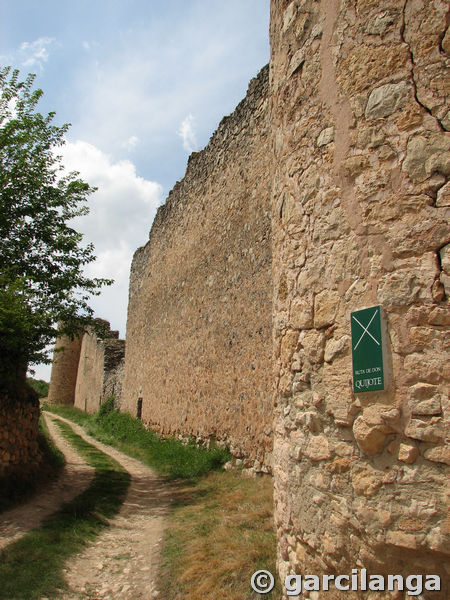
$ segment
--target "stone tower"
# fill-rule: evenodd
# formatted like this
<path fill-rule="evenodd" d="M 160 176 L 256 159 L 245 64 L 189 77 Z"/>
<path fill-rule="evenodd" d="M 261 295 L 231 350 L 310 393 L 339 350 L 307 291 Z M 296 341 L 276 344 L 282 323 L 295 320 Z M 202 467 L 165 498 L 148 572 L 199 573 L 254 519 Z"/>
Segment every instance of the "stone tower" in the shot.
<path fill-rule="evenodd" d="M 77 374 L 80 355 L 82 338 L 77 336 L 72 340 L 66 336 L 61 336 L 56 339 L 55 347 L 48 398 L 49 403 L 56 404 L 73 405 L 74 403 Z"/>
<path fill-rule="evenodd" d="M 271 0 L 271 124 L 273 137 L 272 210 L 275 368 L 274 452 L 275 518 L 278 534 L 278 565 L 282 580 L 288 573 L 346 573 L 357 567 L 382 575 L 440 574 L 443 591 L 423 597 L 448 598 L 450 531 L 448 525 L 449 404 L 448 397 L 449 365 L 448 350 L 449 300 L 449 235 L 450 115 L 447 94 L 450 32 L 447 28 L 448 2 L 354 0 L 291 1 Z M 380 305 L 385 310 L 388 334 L 385 354 L 390 370 L 390 383 L 383 389 L 353 390 L 352 357 L 359 343 L 351 344 L 351 313 L 371 307 L 372 316 Z M 350 591 L 346 594 L 332 589 L 319 598 L 350 600 L 366 596 Z M 401 597 L 376 593 L 366 599 Z"/>

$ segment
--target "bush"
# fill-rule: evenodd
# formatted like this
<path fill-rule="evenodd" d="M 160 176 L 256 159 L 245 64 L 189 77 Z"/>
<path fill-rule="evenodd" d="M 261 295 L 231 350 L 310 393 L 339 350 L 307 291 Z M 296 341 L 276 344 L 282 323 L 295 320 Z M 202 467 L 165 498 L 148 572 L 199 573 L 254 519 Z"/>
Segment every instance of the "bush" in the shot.
<path fill-rule="evenodd" d="M 27 378 L 27 381 L 30 386 L 36 391 L 40 399 L 48 396 L 48 394 L 49 384 L 43 380 L 36 380 L 32 378 Z"/>
<path fill-rule="evenodd" d="M 97 421 L 102 419 L 105 416 L 115 410 L 114 405 L 114 396 L 112 395 L 100 405 L 99 411 L 95 414 L 95 418 Z"/>

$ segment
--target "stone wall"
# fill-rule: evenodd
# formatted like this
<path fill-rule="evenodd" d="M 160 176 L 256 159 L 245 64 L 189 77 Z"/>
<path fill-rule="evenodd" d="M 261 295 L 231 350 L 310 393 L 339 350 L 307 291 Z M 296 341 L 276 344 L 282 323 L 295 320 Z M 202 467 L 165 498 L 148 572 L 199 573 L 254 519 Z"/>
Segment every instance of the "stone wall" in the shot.
<path fill-rule="evenodd" d="M 75 391 L 82 339 L 81 337 L 76 337 L 72 340 L 66 336 L 61 336 L 56 339 L 55 348 L 52 365 L 51 377 L 48 396 L 48 402 L 54 404 L 73 405 L 75 397 Z"/>
<path fill-rule="evenodd" d="M 116 343 L 120 341 L 120 346 L 117 346 L 113 349 L 118 352 L 120 350 L 121 357 L 117 362 L 115 366 L 109 370 L 106 370 L 104 374 L 103 389 L 103 399 L 105 400 L 112 396 L 114 397 L 114 407 L 120 409 L 121 404 L 124 369 L 124 363 L 125 345 L 124 340 L 116 340 Z"/>
<path fill-rule="evenodd" d="M 78 367 L 74 402 L 74 406 L 91 414 L 97 412 L 102 402 L 114 394 L 116 403 L 120 403 L 121 383 L 125 345 L 124 340 L 118 339 L 119 331 L 110 331 L 110 324 L 106 321 L 97 319 L 103 326 L 103 330 L 100 334 L 91 329 L 83 335 Z"/>
<path fill-rule="evenodd" d="M 163 433 L 207 439 L 214 438 L 230 444 L 235 455 L 250 457 L 258 469 L 270 463 L 272 416 L 271 379 L 271 267 L 269 190 L 268 67 L 250 82 L 248 94 L 231 116 L 224 118 L 204 150 L 191 155 L 184 179 L 175 185 L 164 206 L 159 209 L 151 230 L 149 242 L 135 253 L 131 271 L 122 408 L 135 416 L 139 397 L 143 400 L 142 419 L 146 425 Z"/>
<path fill-rule="evenodd" d="M 445 442 L 449 420 L 448 382 L 449 266 L 449 152 L 448 71 L 450 40 L 446 22 L 448 2 L 415 0 L 294 0 L 271 0 L 271 97 L 273 148 L 273 252 L 275 369 L 276 375 L 274 461 L 276 520 L 279 542 L 278 561 L 281 577 L 289 573 L 351 573 L 351 568 L 366 568 L 373 574 L 439 573 L 446 591 L 431 593 L 433 599 L 448 597 L 449 531 L 447 512 L 449 448 Z M 383 305 L 387 318 L 390 385 L 386 391 L 354 395 L 351 382 L 350 311 L 379 304 Z M 357 598 L 356 592 L 329 592 L 310 598 Z M 404 596 L 367 592 L 366 600 Z"/>
<path fill-rule="evenodd" d="M 40 459 L 37 437 L 38 437 L 38 422 L 40 413 L 38 396 L 24 384 L 17 394 L 9 398 L 3 396 L 0 401 L 0 479 L 9 477 L 10 475 L 19 476 L 26 476 L 35 470 Z"/>

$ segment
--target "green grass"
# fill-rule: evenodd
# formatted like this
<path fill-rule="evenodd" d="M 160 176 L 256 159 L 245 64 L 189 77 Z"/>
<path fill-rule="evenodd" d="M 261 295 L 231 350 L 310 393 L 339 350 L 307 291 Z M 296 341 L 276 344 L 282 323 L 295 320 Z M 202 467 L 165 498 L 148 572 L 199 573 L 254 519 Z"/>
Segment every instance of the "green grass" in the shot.
<path fill-rule="evenodd" d="M 62 570 L 65 562 L 69 557 L 81 551 L 87 543 L 92 541 L 108 524 L 108 520 L 117 513 L 124 499 L 130 478 L 129 474 L 114 460 L 86 442 L 64 423 L 57 423 L 65 436 L 95 469 L 95 476 L 90 486 L 72 501 L 63 505 L 61 509 L 44 522 L 41 527 L 28 533 L 18 541 L 7 546 L 0 554 L 0 598 L 6 600 L 36 600 L 44 596 L 51 598 L 60 595 L 60 591 L 66 588 Z"/>
<path fill-rule="evenodd" d="M 253 600 L 257 597 L 250 587 L 251 576 L 257 569 L 267 569 L 276 575 L 275 560 L 276 536 L 273 521 L 273 486 L 271 478 L 244 478 L 237 472 L 210 473 L 195 485 L 179 489 L 178 496 L 171 512 L 163 546 L 163 564 L 158 585 L 164 598 L 175 600 L 213 600 L 224 597 L 228 600 Z M 281 598 L 280 580 L 276 577 L 275 589 L 263 597 L 272 600 Z"/>
<path fill-rule="evenodd" d="M 105 402 L 96 415 L 88 415 L 82 411 L 68 406 L 44 405 L 45 410 L 65 417 L 83 426 L 88 434 L 101 441 L 114 447 L 152 467 L 160 473 L 172 479 L 194 479 L 219 468 L 230 459 L 230 453 L 225 449 L 214 447 L 208 449 L 198 446 L 194 443 L 185 444 L 174 438 L 164 438 L 151 431 L 146 430 L 143 424 L 126 413 L 121 413 L 113 408 L 112 399 Z"/>
<path fill-rule="evenodd" d="M 0 478 L 0 512 L 11 508 L 19 503 L 27 500 L 44 485 L 48 485 L 49 482 L 59 475 L 60 470 L 65 463 L 64 455 L 55 447 L 49 435 L 43 417 L 39 418 L 39 426 L 38 441 L 39 449 L 42 455 L 42 461 L 39 469 L 30 470 L 26 475 L 19 475 L 15 474 L 7 477 Z"/>
<path fill-rule="evenodd" d="M 51 438 L 45 421 L 41 414 L 39 421 L 39 426 L 40 434 L 39 441 L 41 450 L 47 458 L 47 462 L 54 467 L 59 468 L 63 467 L 66 462 L 64 455 L 54 444 Z"/>
<path fill-rule="evenodd" d="M 154 433 L 146 430 L 140 422 L 113 409 L 111 401 L 92 417 L 72 407 L 51 405 L 47 409 L 74 421 L 83 426 L 88 433 L 155 468 L 160 472 L 178 480 L 172 484 L 173 501 L 163 546 L 163 565 L 158 586 L 163 597 L 173 600 L 210 600 L 225 597 L 229 600 L 253 600 L 257 597 L 250 587 L 250 576 L 258 569 L 269 569 L 275 576 L 276 537 L 273 522 L 273 483 L 270 477 L 244 479 L 238 472 L 224 472 L 216 468 L 229 459 L 229 453 L 216 448 L 209 451 L 191 444 L 186 446 L 174 439 L 162 439 Z M 276 576 L 275 590 L 264 596 L 269 600 L 281 599 L 280 584 Z"/>

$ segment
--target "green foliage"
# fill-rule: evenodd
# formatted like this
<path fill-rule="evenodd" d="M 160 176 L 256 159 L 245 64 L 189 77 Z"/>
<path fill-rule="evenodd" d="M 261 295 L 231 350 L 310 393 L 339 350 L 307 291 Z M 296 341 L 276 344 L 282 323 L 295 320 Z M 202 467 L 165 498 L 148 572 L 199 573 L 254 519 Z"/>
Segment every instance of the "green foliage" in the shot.
<path fill-rule="evenodd" d="M 63 405 L 49 404 L 45 401 L 41 406 L 41 411 L 47 411 L 54 414 L 62 416 L 74 422 L 75 423 L 84 427 L 91 421 L 93 417 L 86 412 L 69 405 Z"/>
<path fill-rule="evenodd" d="M 35 110 L 43 90 L 33 90 L 34 75 L 28 75 L 25 81 L 19 81 L 19 71 L 6 67 L 0 71 L 0 356 L 2 356 L 0 377 L 3 384 L 8 375 L 15 377 L 18 369 L 23 371 L 28 363 L 48 362 L 46 347 L 55 338 L 57 323 L 63 324 L 62 332 L 72 336 L 91 320 L 92 311 L 88 304 L 90 296 L 98 294 L 101 287 L 112 282 L 105 279 L 90 279 L 83 274 L 84 266 L 95 260 L 92 244 L 82 246 L 82 235 L 67 224 L 75 217 L 87 214 L 86 200 L 95 189 L 79 178 L 77 173 L 66 174 L 56 151 L 65 143 L 64 137 L 69 125 L 57 126 L 52 123 L 55 112 L 44 116 Z"/>
<path fill-rule="evenodd" d="M 114 396 L 110 396 L 105 402 L 102 403 L 96 415 L 96 420 L 100 420 L 108 414 L 112 412 L 114 409 Z"/>
<path fill-rule="evenodd" d="M 30 377 L 27 378 L 27 383 L 36 391 L 40 399 L 41 398 L 47 397 L 48 394 L 49 384 L 43 380 L 37 380 Z"/>
<path fill-rule="evenodd" d="M 103 442 L 116 447 L 125 453 L 138 459 L 173 479 L 192 479 L 203 475 L 212 470 L 218 469 L 230 459 L 230 453 L 226 449 L 215 447 L 208 449 L 197 446 L 194 442 L 185 444 L 174 438 L 162 438 L 154 432 L 148 431 L 140 421 L 135 419 L 126 413 L 120 413 L 117 409 L 113 409 L 113 401 L 109 398 L 95 415 L 91 416 L 80 410 L 67 406 L 45 405 L 44 409 L 66 417 L 83 426 L 90 435 Z"/>

